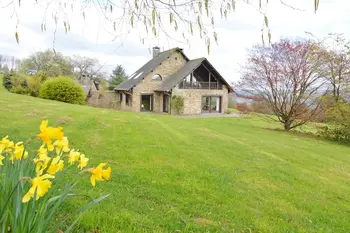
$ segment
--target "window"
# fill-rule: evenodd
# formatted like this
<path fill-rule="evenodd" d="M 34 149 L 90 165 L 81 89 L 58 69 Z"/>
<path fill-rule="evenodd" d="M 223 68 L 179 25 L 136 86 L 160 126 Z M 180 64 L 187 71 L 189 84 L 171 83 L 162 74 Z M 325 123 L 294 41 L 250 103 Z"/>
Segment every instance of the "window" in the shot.
<path fill-rule="evenodd" d="M 123 99 L 123 93 L 120 93 L 119 98 L 120 103 L 122 103 Z"/>
<path fill-rule="evenodd" d="M 153 111 L 153 95 L 147 94 L 143 95 L 141 95 L 141 111 Z"/>
<path fill-rule="evenodd" d="M 220 113 L 221 111 L 221 96 L 202 96 L 202 113 Z"/>
<path fill-rule="evenodd" d="M 131 95 L 127 94 L 126 94 L 125 98 L 126 96 L 125 100 L 126 98 L 126 105 L 131 106 Z"/>
<path fill-rule="evenodd" d="M 162 77 L 158 74 L 156 74 L 152 77 L 152 81 L 162 81 Z"/>

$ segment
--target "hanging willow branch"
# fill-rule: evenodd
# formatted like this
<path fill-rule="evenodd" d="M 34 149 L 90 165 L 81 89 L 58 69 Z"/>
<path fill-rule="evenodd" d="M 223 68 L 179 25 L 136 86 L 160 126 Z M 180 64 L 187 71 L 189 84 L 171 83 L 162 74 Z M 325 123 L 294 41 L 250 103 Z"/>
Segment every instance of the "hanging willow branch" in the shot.
<path fill-rule="evenodd" d="M 91 9 L 97 12 L 102 19 L 104 23 L 103 27 L 108 30 L 111 29 L 111 33 L 115 33 L 131 29 L 145 30 L 145 33 L 140 33 L 141 41 L 144 41 L 149 36 L 156 37 L 163 33 L 167 36 L 176 33 L 180 33 L 187 42 L 188 36 L 197 35 L 204 41 L 209 53 L 211 38 L 218 44 L 218 35 L 215 31 L 215 17 L 226 18 L 231 14 L 237 10 L 237 2 L 248 4 L 255 8 L 263 16 L 262 37 L 264 41 L 264 34 L 271 40 L 271 33 L 269 27 L 268 15 L 266 14 L 269 0 L 43 0 L 39 1 L 35 0 L 26 0 L 26 3 L 35 4 L 41 4 L 43 11 L 43 18 L 41 26 L 41 31 L 46 31 L 47 18 L 50 14 L 56 25 L 63 25 L 64 30 L 67 34 L 71 30 L 70 19 L 73 16 L 80 15 L 84 20 L 89 17 L 89 11 L 91 14 Z M 10 0 L 6 7 L 13 7 L 14 11 L 19 8 L 25 8 L 24 1 L 16 0 Z M 319 7 L 319 0 L 313 0 L 315 13 Z M 296 10 L 299 9 L 280 0 L 281 4 Z M 15 35 L 17 42 L 19 42 L 19 35 L 17 31 Z M 210 29 L 214 32 L 209 33 Z"/>

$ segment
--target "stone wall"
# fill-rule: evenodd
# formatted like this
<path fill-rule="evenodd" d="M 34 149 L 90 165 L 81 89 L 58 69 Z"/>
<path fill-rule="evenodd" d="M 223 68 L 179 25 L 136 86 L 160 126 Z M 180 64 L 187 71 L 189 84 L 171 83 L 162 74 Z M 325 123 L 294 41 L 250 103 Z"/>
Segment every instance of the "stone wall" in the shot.
<path fill-rule="evenodd" d="M 118 101 L 119 106 L 120 110 L 127 111 L 134 111 L 132 103 L 133 99 L 133 98 L 132 94 L 131 97 L 130 105 L 127 105 L 126 102 L 126 93 L 122 91 L 116 91 L 115 93 L 117 101 Z M 122 94 L 122 100 L 121 102 L 120 97 Z"/>
<path fill-rule="evenodd" d="M 155 88 L 156 90 L 159 85 L 161 85 L 162 81 L 152 81 L 152 77 L 156 74 L 161 75 L 163 80 L 165 80 L 171 75 L 175 73 L 184 66 L 185 62 L 186 62 L 181 53 L 175 52 L 169 58 L 164 61 L 144 78 L 142 81 L 133 88 L 132 105 L 131 110 L 136 112 L 140 112 L 141 102 L 141 94 L 153 94 L 153 112 L 163 112 L 163 107 L 162 103 L 163 99 L 163 94 L 159 92 L 154 92 Z M 122 101 L 125 102 L 125 95 Z M 125 109 L 122 107 L 123 111 Z"/>
<path fill-rule="evenodd" d="M 103 108 L 107 108 L 120 109 L 120 105 L 119 100 L 117 96 L 114 92 L 106 91 L 91 91 L 90 93 L 91 95 L 87 98 L 86 103 L 91 106 Z"/>
<path fill-rule="evenodd" d="M 202 96 L 221 96 L 221 113 L 225 113 L 227 111 L 228 105 L 228 90 L 226 86 L 225 87 L 224 85 L 222 90 L 213 90 L 191 89 L 180 89 L 177 87 L 172 90 L 172 95 L 174 96 L 175 95 L 184 97 L 184 105 L 183 114 L 186 115 L 192 115 L 201 114 L 201 108 Z M 174 111 L 171 112 L 174 113 Z"/>

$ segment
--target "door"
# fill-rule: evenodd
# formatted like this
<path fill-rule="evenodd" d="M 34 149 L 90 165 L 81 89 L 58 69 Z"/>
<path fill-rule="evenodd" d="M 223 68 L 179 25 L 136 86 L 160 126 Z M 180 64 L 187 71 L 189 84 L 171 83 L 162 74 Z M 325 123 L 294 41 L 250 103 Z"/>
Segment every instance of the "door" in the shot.
<path fill-rule="evenodd" d="M 168 113 L 169 111 L 169 97 L 170 99 L 169 95 L 163 94 L 163 112 L 164 112 Z"/>
<path fill-rule="evenodd" d="M 220 113 L 221 111 L 221 96 L 202 96 L 202 102 L 201 107 L 202 109 L 202 113 Z"/>
<path fill-rule="evenodd" d="M 202 102 L 201 106 L 202 110 L 202 113 L 209 113 L 210 111 L 210 97 L 208 96 L 203 96 L 202 98 Z"/>
<path fill-rule="evenodd" d="M 141 111 L 153 111 L 153 95 L 141 95 Z"/>

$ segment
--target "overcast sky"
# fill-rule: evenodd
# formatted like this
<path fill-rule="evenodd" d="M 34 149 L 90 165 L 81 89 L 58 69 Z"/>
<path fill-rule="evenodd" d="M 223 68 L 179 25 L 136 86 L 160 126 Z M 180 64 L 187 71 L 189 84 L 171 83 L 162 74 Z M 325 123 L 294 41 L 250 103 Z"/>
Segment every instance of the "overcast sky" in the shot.
<path fill-rule="evenodd" d="M 252 7 L 244 3 L 237 3 L 236 12 L 230 15 L 227 20 L 221 20 L 217 16 L 215 29 L 219 38 L 219 44 L 212 43 L 210 55 L 208 55 L 204 41 L 197 36 L 191 37 L 189 45 L 172 40 L 167 40 L 163 37 L 147 40 L 145 44 L 141 44 L 139 36 L 140 30 L 132 30 L 128 33 L 123 34 L 117 38 L 107 30 L 102 22 L 100 15 L 93 11 L 89 12 L 85 20 L 78 13 L 70 17 L 71 31 L 65 34 L 63 24 L 57 28 L 56 37 L 54 41 L 54 24 L 47 25 L 47 32 L 41 32 L 41 24 L 44 13 L 43 6 L 33 4 L 35 0 L 26 0 L 27 5 L 22 1 L 22 7 L 15 6 L 19 20 L 18 31 L 20 39 L 20 44 L 16 44 L 15 35 L 17 18 L 12 6 L 0 8 L 0 53 L 22 58 L 34 52 L 50 48 L 67 55 L 75 54 L 97 58 L 105 65 L 105 71 L 110 72 L 116 64 L 121 64 L 126 68 L 127 73 L 131 74 L 151 58 L 149 48 L 153 46 L 159 46 L 163 49 L 168 49 L 174 47 L 182 47 L 189 58 L 206 57 L 228 81 L 234 81 L 239 79 L 239 64 L 245 63 L 246 55 L 246 49 L 257 43 L 261 43 L 261 34 L 262 16 Z M 350 19 L 348 15 L 350 11 L 350 4 L 343 0 L 320 0 L 319 11 L 314 15 L 314 0 L 283 0 L 289 4 L 304 11 L 294 10 L 281 4 L 278 0 L 269 2 L 267 11 L 273 41 L 287 37 L 300 37 L 305 36 L 305 30 L 321 37 L 331 33 L 343 33 L 350 40 Z M 6 6 L 8 1 L 0 0 L 0 6 Z"/>

